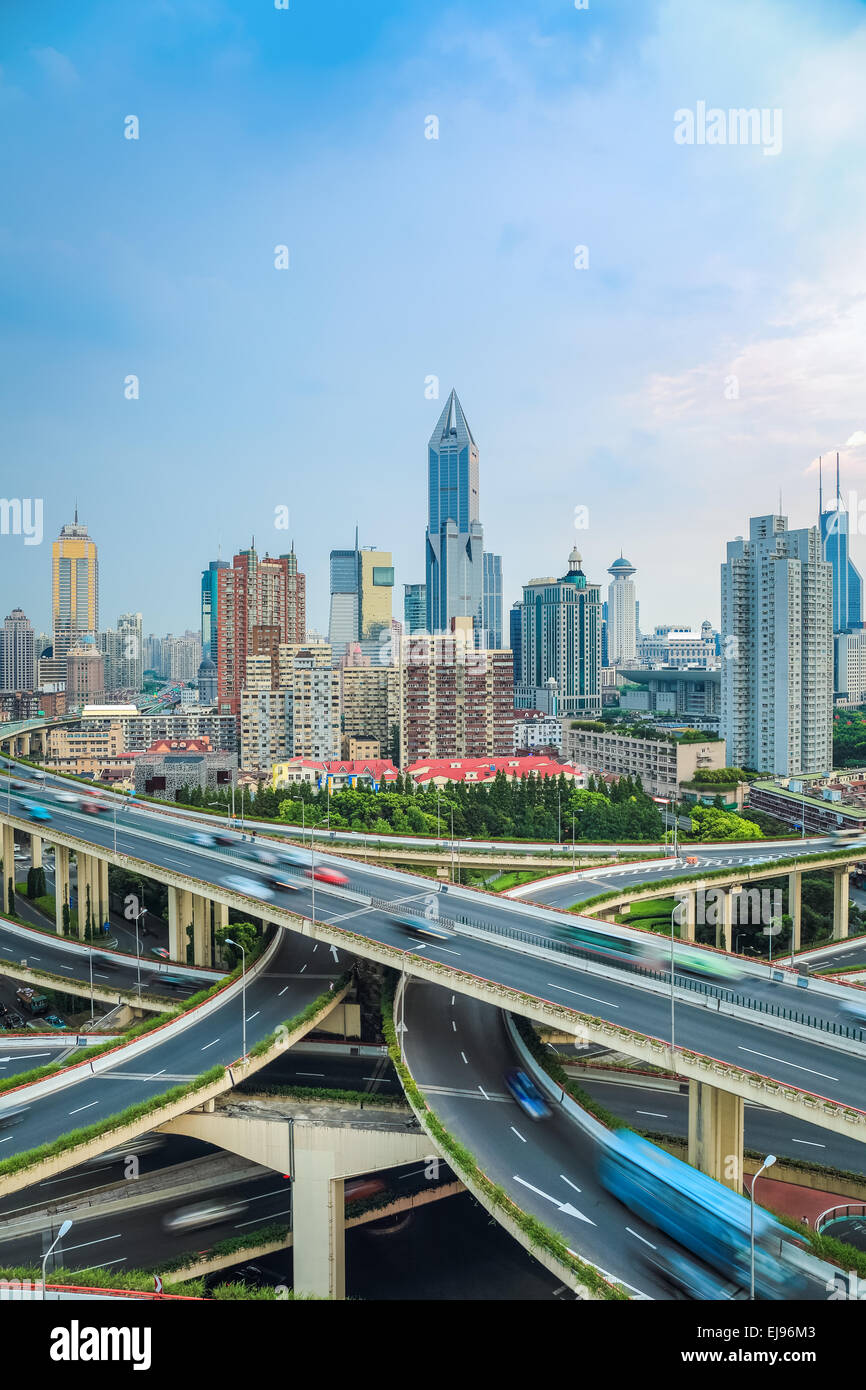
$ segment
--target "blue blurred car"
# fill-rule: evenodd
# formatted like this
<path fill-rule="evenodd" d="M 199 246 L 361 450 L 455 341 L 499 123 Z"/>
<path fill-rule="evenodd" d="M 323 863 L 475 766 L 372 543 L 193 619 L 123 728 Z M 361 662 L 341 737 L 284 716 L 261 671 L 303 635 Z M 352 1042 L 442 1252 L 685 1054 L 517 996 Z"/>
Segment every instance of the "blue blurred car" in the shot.
<path fill-rule="evenodd" d="M 537 1120 L 548 1117 L 551 1113 L 549 1106 L 540 1092 L 524 1070 L 513 1070 L 506 1074 L 505 1079 L 506 1084 L 512 1096 L 517 1103 L 530 1118 Z"/>
<path fill-rule="evenodd" d="M 52 817 L 45 807 L 38 803 L 31 801 L 24 801 L 23 804 L 29 818 L 35 821 L 50 821 Z"/>

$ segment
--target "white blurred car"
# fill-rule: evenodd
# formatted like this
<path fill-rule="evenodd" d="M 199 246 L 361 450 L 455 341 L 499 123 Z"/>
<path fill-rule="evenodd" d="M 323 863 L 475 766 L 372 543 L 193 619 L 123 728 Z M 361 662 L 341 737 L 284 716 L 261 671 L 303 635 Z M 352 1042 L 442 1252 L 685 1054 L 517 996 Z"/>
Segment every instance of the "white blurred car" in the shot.
<path fill-rule="evenodd" d="M 237 1202 L 228 1202 L 223 1199 L 215 1198 L 186 1207 L 180 1208 L 164 1216 L 163 1225 L 165 1229 L 174 1231 L 193 1230 L 224 1222 L 247 1211 L 247 1203 L 243 1201 Z"/>
<path fill-rule="evenodd" d="M 268 899 L 273 897 L 272 891 L 259 881 L 240 875 L 230 875 L 222 880 L 224 886 L 240 893 L 253 897 Z"/>

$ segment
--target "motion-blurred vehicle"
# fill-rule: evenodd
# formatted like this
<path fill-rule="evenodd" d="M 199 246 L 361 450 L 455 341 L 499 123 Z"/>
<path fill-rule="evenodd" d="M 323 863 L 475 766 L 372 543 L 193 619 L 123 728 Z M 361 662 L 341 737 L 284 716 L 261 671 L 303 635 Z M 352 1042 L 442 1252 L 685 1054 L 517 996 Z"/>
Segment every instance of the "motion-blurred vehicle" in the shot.
<path fill-rule="evenodd" d="M 138 1157 L 150 1152 L 163 1148 L 167 1141 L 165 1136 L 154 1134 L 147 1134 L 129 1141 L 123 1147 L 100 1154 L 87 1161 L 86 1166 L 126 1160 L 131 1155 Z"/>
<path fill-rule="evenodd" d="M 249 896 L 268 899 L 272 896 L 271 891 L 260 881 L 240 875 L 230 875 L 222 880 L 224 886 Z"/>
<path fill-rule="evenodd" d="M 290 879 L 273 875 L 269 875 L 265 880 L 267 887 L 275 892 L 292 891 L 298 891 L 300 886 L 298 882 Z"/>
<path fill-rule="evenodd" d="M 26 1113 L 26 1109 L 9 1109 L 11 1110 L 0 1111 L 0 1129 L 12 1128 L 22 1122 Z"/>
<path fill-rule="evenodd" d="M 159 947 L 154 948 L 150 948 L 150 953 L 164 960 L 167 960 L 171 959 L 169 951 L 165 948 Z"/>
<path fill-rule="evenodd" d="M 95 815 L 99 813 L 100 808 L 98 803 L 91 799 L 82 799 L 80 803 L 79 808 L 84 814 Z"/>
<path fill-rule="evenodd" d="M 731 1283 L 748 1288 L 750 1273 L 750 1227 L 751 1209 L 749 1200 L 631 1131 L 621 1129 L 608 1135 L 601 1149 L 598 1170 L 601 1184 L 630 1210 L 666 1234 Z M 757 1298 L 772 1300 L 796 1299 L 802 1295 L 803 1279 L 797 1258 L 804 1248 L 794 1233 L 762 1208 L 755 1207 L 755 1286 Z"/>
<path fill-rule="evenodd" d="M 863 828 L 855 827 L 850 828 L 836 828 L 831 831 L 831 839 L 842 842 L 851 841 L 857 841 L 863 838 L 866 833 Z"/>
<path fill-rule="evenodd" d="M 547 1117 L 551 1114 L 551 1110 L 541 1093 L 525 1071 L 518 1069 L 507 1072 L 505 1078 L 505 1083 L 513 1098 L 525 1113 L 534 1120 L 539 1120 Z"/>
<path fill-rule="evenodd" d="M 348 886 L 349 881 L 346 875 L 336 869 L 316 866 L 315 870 L 309 868 L 305 872 L 307 877 L 311 878 L 324 883 L 339 886 Z"/>
<path fill-rule="evenodd" d="M 672 1293 L 674 1298 L 707 1301 L 738 1300 L 749 1299 L 748 1290 L 735 1282 L 724 1280 L 719 1275 L 696 1262 L 680 1250 L 659 1248 L 647 1254 L 646 1262 L 662 1280 Z"/>
<path fill-rule="evenodd" d="M 861 992 L 852 990 L 853 997 L 840 1003 L 840 1011 L 854 1021 L 866 1023 L 866 991 Z"/>
<path fill-rule="evenodd" d="M 51 813 L 39 803 L 28 800 L 21 802 L 29 819 L 39 822 L 45 822 L 52 820 Z"/>
<path fill-rule="evenodd" d="M 77 804 L 80 799 L 75 793 L 62 789 L 51 789 L 50 794 L 55 801 L 64 804 Z"/>
<path fill-rule="evenodd" d="M 350 1202 L 365 1199 L 372 1196 L 377 1195 L 385 1190 L 385 1182 L 380 1178 L 369 1175 L 346 1181 L 344 1185 L 344 1200 L 346 1204 Z"/>
<path fill-rule="evenodd" d="M 218 843 L 216 835 L 210 832 L 196 831 L 191 834 L 190 839 L 193 844 L 205 847 L 213 847 Z"/>
<path fill-rule="evenodd" d="M 225 1222 L 244 1213 L 247 1209 L 246 1201 L 229 1202 L 224 1199 L 216 1198 L 178 1209 L 162 1218 L 164 1229 L 175 1231 L 194 1230 Z"/>
<path fill-rule="evenodd" d="M 11 790 L 21 792 L 26 792 L 30 790 L 29 785 L 25 782 L 18 780 L 11 780 Z"/>
<path fill-rule="evenodd" d="M 254 859 L 261 863 L 271 866 L 276 865 L 279 861 L 278 855 L 272 849 L 258 847 L 251 852 Z"/>
<path fill-rule="evenodd" d="M 406 912 L 395 912 L 389 914 L 389 920 L 397 925 L 434 939 L 443 940 L 449 940 L 456 934 L 436 917 Z"/>
<path fill-rule="evenodd" d="M 695 948 L 679 946 L 675 950 L 676 971 L 735 982 L 744 978 L 745 973 L 737 963 L 721 952 L 717 952 L 709 948 Z"/>
<path fill-rule="evenodd" d="M 160 975 L 156 977 L 156 981 L 159 987 L 165 986 L 173 989 L 180 988 L 189 988 L 190 981 L 179 976 L 173 975 Z"/>

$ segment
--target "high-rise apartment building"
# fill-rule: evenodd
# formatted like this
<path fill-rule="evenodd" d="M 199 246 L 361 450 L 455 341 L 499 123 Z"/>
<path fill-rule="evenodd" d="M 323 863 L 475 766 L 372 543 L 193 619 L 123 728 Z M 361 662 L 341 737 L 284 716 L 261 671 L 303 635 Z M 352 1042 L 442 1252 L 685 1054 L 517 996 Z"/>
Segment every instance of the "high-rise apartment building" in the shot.
<path fill-rule="evenodd" d="M 0 690 L 7 692 L 26 692 L 34 690 L 36 673 L 34 652 L 35 648 L 34 631 L 29 620 L 20 608 L 16 608 L 5 618 L 0 634 Z"/>
<path fill-rule="evenodd" d="M 66 709 L 79 708 L 104 694 L 105 690 L 105 659 L 91 637 L 85 635 L 80 643 L 70 648 L 66 655 Z"/>
<path fill-rule="evenodd" d="M 143 656 L 142 617 L 141 613 L 128 613 L 119 615 L 116 629 L 98 634 L 98 646 L 105 658 L 105 690 L 127 690 L 140 691 L 143 683 Z"/>
<path fill-rule="evenodd" d="M 394 584 L 394 571 L 391 553 L 370 547 L 359 549 L 357 531 L 353 550 L 332 550 L 330 557 L 330 587 L 331 595 L 328 639 L 338 663 L 343 659 L 351 643 L 378 643 L 382 633 L 389 633 L 392 621 L 392 595 Z"/>
<path fill-rule="evenodd" d="M 485 633 L 485 644 L 492 649 L 503 649 L 502 568 L 502 557 L 484 550 L 482 558 L 483 589 L 482 598 L 482 626 Z"/>
<path fill-rule="evenodd" d="M 394 666 L 372 663 L 368 666 L 346 666 L 341 673 L 342 696 L 341 709 L 342 743 L 347 747 L 349 739 L 371 739 L 379 744 L 382 757 L 391 753 L 393 729 L 400 723 L 398 668 Z"/>
<path fill-rule="evenodd" d="M 241 766 L 248 769 L 268 770 L 276 763 L 295 756 L 330 758 L 339 756 L 340 738 L 340 672 L 332 667 L 332 651 L 329 644 L 322 643 L 278 645 L 275 673 L 269 652 L 247 657 L 246 676 L 240 707 Z"/>
<path fill-rule="evenodd" d="M 818 527 L 789 530 L 786 516 L 770 515 L 751 518 L 748 541 L 740 537 L 727 543 L 727 558 L 721 567 L 722 631 L 721 735 L 727 740 L 726 764 L 784 775 L 825 772 L 832 768 L 833 624 L 832 567 L 823 557 Z"/>
<path fill-rule="evenodd" d="M 277 652 L 281 643 L 302 641 L 305 624 L 305 576 L 298 571 L 294 550 L 280 557 L 259 556 L 254 545 L 237 554 L 228 568 L 217 570 L 217 637 L 218 699 L 220 706 L 237 715 L 240 711 L 240 699 L 245 680 L 247 655 L 271 654 L 274 674 L 272 689 L 276 684 Z"/>
<path fill-rule="evenodd" d="M 525 584 L 522 608 L 522 680 L 515 693 L 515 708 L 540 709 L 546 713 L 577 716 L 598 715 L 601 709 L 601 618 L 600 585 L 588 583 L 581 566 L 581 556 L 575 548 L 570 554 L 568 572 L 560 578 L 539 578 Z"/>
<path fill-rule="evenodd" d="M 426 584 L 404 584 L 404 630 L 407 635 L 412 633 L 426 630 L 427 616 Z"/>
<path fill-rule="evenodd" d="M 472 619 L 455 619 L 451 634 L 405 636 L 400 640 L 398 668 L 400 712 L 400 765 L 404 767 L 422 758 L 502 756 L 511 753 L 514 692 L 512 652 L 475 647 Z"/>
<path fill-rule="evenodd" d="M 456 393 L 452 390 L 428 444 L 428 524 L 426 534 L 426 570 L 427 630 L 432 633 L 448 633 L 454 617 L 471 617 L 476 633 L 483 626 L 483 530 L 479 518 L 479 453 Z"/>
<path fill-rule="evenodd" d="M 202 658 L 201 642 L 198 633 L 188 630 L 180 636 L 169 634 L 162 640 L 162 657 L 163 675 L 174 683 L 188 684 L 197 681 L 198 671 Z"/>
<path fill-rule="evenodd" d="M 56 660 L 65 657 L 70 648 L 88 637 L 95 643 L 99 627 L 98 571 L 97 546 L 89 537 L 86 526 L 79 524 L 76 506 L 74 523 L 63 525 L 59 537 L 52 545 L 52 588 L 53 656 Z"/>
<path fill-rule="evenodd" d="M 220 570 L 229 568 L 228 561 L 219 559 L 210 561 L 207 568 L 201 572 L 201 640 L 203 657 L 209 657 L 215 661 L 217 649 L 218 605 L 218 574 Z"/>
<path fill-rule="evenodd" d="M 632 664 L 636 657 L 637 630 L 636 597 L 633 576 L 637 570 L 621 555 L 609 567 L 608 572 L 612 577 L 608 590 L 607 611 L 607 665 Z"/>
<path fill-rule="evenodd" d="M 382 633 L 390 634 L 392 619 L 392 596 L 394 584 L 394 571 L 392 553 L 367 547 L 360 551 L 360 641 L 365 642 L 379 642 Z"/>

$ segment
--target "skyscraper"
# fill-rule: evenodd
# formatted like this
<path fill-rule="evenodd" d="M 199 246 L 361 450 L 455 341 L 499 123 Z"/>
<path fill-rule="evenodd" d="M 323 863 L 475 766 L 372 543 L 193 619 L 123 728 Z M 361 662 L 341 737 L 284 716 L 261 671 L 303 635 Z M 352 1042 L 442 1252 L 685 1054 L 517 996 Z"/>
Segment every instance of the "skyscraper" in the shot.
<path fill-rule="evenodd" d="M 482 604 L 482 626 L 486 634 L 486 645 L 493 649 L 501 649 L 503 645 L 502 638 L 503 615 L 502 610 L 502 556 L 485 551 L 482 558 L 483 587 Z"/>
<path fill-rule="evenodd" d="M 482 571 L 483 531 L 479 518 L 479 453 L 456 393 L 452 390 L 428 444 L 428 524 L 426 533 L 427 629 L 432 633 L 448 632 L 454 617 L 470 617 L 477 632 L 482 626 L 483 575 Z"/>
<path fill-rule="evenodd" d="M 860 628 L 863 618 L 863 583 L 859 571 L 850 559 L 849 548 L 849 518 L 842 502 L 839 477 L 839 456 L 837 452 L 836 459 L 836 496 L 833 504 L 825 511 L 823 507 L 822 463 L 819 458 L 819 523 L 823 557 L 832 567 L 833 617 L 833 629 L 835 633 L 845 633 Z"/>
<path fill-rule="evenodd" d="M 360 641 L 360 615 L 361 567 L 356 528 L 354 548 L 345 550 L 333 550 L 330 554 L 330 607 L 328 641 L 337 660 L 343 656 L 349 643 Z"/>
<path fill-rule="evenodd" d="M 202 572 L 201 585 L 201 638 L 203 655 L 215 659 L 217 648 L 218 600 L 218 570 L 229 568 L 229 562 L 219 559 L 209 562 L 207 569 Z"/>
<path fill-rule="evenodd" d="M 394 585 L 394 569 L 391 553 L 371 548 L 364 548 L 360 553 L 360 592 L 359 621 L 361 641 L 378 641 L 382 632 L 390 633 L 392 617 L 392 593 Z"/>
<path fill-rule="evenodd" d="M 10 692 L 28 692 L 35 688 L 34 632 L 29 620 L 20 608 L 16 608 L 5 618 L 0 634 L 0 690 Z"/>
<path fill-rule="evenodd" d="M 726 740 L 727 765 L 786 775 L 829 771 L 832 766 L 832 710 L 833 640 L 832 566 L 822 558 L 818 527 L 789 531 L 786 517 L 773 515 L 751 518 L 749 538 L 727 542 L 727 559 L 721 566 L 722 629 L 721 734 Z"/>
<path fill-rule="evenodd" d="M 74 523 L 63 525 L 59 537 L 52 545 L 52 583 L 53 657 L 57 659 L 65 657 L 70 648 L 87 636 L 95 643 L 99 627 L 98 577 L 97 547 L 89 537 L 86 526 L 79 524 L 76 506 Z"/>
<path fill-rule="evenodd" d="M 612 579 L 608 589 L 607 614 L 607 664 L 633 663 L 636 657 L 637 626 L 635 588 L 633 577 L 636 571 L 634 566 L 620 555 L 607 570 Z"/>
<path fill-rule="evenodd" d="M 404 627 L 406 635 L 425 630 L 427 619 L 426 584 L 404 584 Z"/>
<path fill-rule="evenodd" d="M 600 585 L 588 583 L 581 566 L 581 555 L 574 548 L 569 557 L 569 569 L 563 577 L 534 579 L 524 586 L 522 636 L 522 680 L 515 693 L 515 707 L 576 716 L 601 713 L 601 618 Z"/>
<path fill-rule="evenodd" d="M 521 684 L 524 680 L 522 660 L 522 612 L 523 606 L 521 601 L 515 601 L 512 605 L 509 615 L 509 645 L 513 654 L 513 667 L 515 687 Z"/>

